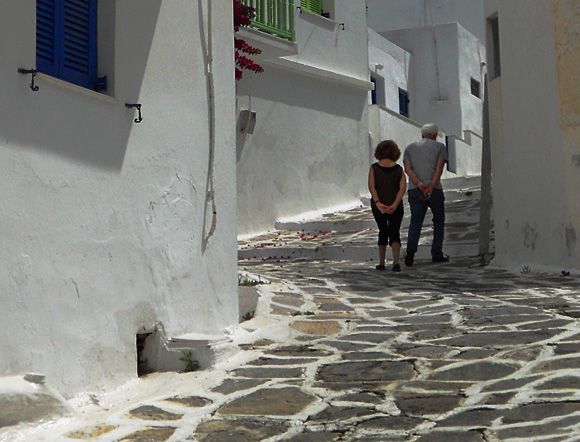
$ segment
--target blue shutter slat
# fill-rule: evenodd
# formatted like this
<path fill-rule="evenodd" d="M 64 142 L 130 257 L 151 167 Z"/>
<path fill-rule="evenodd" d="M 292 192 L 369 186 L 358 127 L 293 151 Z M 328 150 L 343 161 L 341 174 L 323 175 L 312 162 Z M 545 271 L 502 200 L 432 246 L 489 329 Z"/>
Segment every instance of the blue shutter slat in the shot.
<path fill-rule="evenodd" d="M 95 89 L 98 85 L 97 76 L 97 0 L 36 0 L 36 7 L 37 24 L 36 29 L 37 36 L 36 49 L 37 69 L 42 72 L 87 88 Z"/>
<path fill-rule="evenodd" d="M 62 75 L 64 79 L 94 90 L 96 83 L 96 74 L 97 70 L 96 59 L 96 0 L 63 0 L 64 6 L 62 52 Z"/>
<path fill-rule="evenodd" d="M 58 58 L 57 53 L 58 49 L 56 44 L 57 14 L 55 0 L 37 0 L 36 7 L 36 18 L 37 22 L 36 29 L 36 64 L 38 70 L 47 74 L 54 76 L 58 74 Z"/>

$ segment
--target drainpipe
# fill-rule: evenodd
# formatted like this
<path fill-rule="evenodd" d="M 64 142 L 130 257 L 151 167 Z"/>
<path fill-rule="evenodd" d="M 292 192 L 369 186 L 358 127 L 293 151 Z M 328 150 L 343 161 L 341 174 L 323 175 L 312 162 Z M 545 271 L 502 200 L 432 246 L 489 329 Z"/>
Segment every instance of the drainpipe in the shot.
<path fill-rule="evenodd" d="M 202 0 L 198 0 L 199 18 L 202 37 L 202 44 L 205 48 L 205 66 L 206 86 L 208 105 L 208 125 L 209 143 L 208 166 L 203 222 L 202 252 L 205 252 L 209 241 L 215 232 L 217 221 L 217 211 L 215 199 L 214 182 L 215 140 L 215 101 L 213 67 L 213 47 L 212 24 L 212 0 L 207 0 L 207 40 L 203 31 L 203 23 L 204 19 L 203 12 Z M 211 215 L 211 222 L 208 221 Z"/>
<path fill-rule="evenodd" d="M 481 187 L 480 210 L 480 226 L 479 249 L 479 254 L 482 266 L 488 264 L 491 259 L 490 249 L 491 216 L 492 194 L 492 165 L 490 135 L 489 106 L 489 91 L 488 77 L 486 73 L 484 77 L 484 85 L 485 89 L 484 93 L 483 112 L 483 131 L 482 154 Z"/>

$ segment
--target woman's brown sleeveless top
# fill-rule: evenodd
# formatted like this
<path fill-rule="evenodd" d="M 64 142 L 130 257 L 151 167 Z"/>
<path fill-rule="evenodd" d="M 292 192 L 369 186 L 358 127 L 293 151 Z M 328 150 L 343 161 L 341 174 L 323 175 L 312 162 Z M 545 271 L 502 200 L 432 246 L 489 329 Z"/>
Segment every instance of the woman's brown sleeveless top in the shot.
<path fill-rule="evenodd" d="M 401 166 L 397 164 L 392 167 L 386 167 L 382 166 L 375 162 L 372 166 L 374 175 L 375 187 L 380 200 L 384 204 L 389 205 L 393 203 L 400 188 L 400 183 L 403 170 Z"/>

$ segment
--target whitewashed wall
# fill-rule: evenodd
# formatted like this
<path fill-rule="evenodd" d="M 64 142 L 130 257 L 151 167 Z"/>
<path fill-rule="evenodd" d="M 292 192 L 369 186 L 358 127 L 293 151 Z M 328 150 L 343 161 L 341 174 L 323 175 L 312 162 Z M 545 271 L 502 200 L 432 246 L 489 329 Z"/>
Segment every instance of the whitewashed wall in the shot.
<path fill-rule="evenodd" d="M 448 169 L 449 173 L 453 173 L 458 176 L 476 176 L 481 174 L 482 158 L 482 147 L 483 141 L 481 136 L 471 131 L 465 131 L 463 138 L 452 136 L 447 140 L 448 154 Z"/>
<path fill-rule="evenodd" d="M 378 32 L 382 32 L 392 30 L 450 23 L 459 23 L 467 29 L 481 41 L 485 41 L 484 12 L 484 0 L 367 0 L 368 10 L 368 26 Z"/>
<path fill-rule="evenodd" d="M 449 134 L 462 138 L 464 130 L 469 130 L 481 135 L 482 131 L 482 100 L 471 95 L 471 78 L 478 80 L 482 86 L 481 90 L 483 95 L 483 67 L 482 63 L 485 59 L 485 51 L 478 39 L 457 23 L 450 24 L 385 32 L 380 34 L 403 48 L 412 54 L 409 69 L 409 79 L 410 117 L 416 121 L 425 122 L 433 121 Z"/>
<path fill-rule="evenodd" d="M 421 130 L 422 124 L 402 116 L 397 112 L 382 106 L 374 105 L 369 107 L 369 117 L 371 132 L 377 136 L 373 140 L 371 152 L 371 157 L 372 161 L 377 161 L 373 158 L 375 145 L 382 140 L 391 139 L 397 143 L 401 150 L 401 158 L 403 157 L 405 148 L 412 143 L 421 140 Z M 446 132 L 440 131 L 438 141 L 445 143 Z"/>
<path fill-rule="evenodd" d="M 409 70 L 411 54 L 407 51 L 386 39 L 371 29 L 368 29 L 369 37 L 369 67 L 371 74 L 377 78 L 377 104 L 385 106 L 390 109 L 397 112 L 399 111 L 399 88 L 409 91 Z M 377 65 L 383 66 L 377 69 Z"/>
<path fill-rule="evenodd" d="M 254 134 L 237 134 L 238 233 L 242 235 L 272 229 L 277 219 L 357 200 L 366 187 L 368 139 L 367 98 L 371 84 L 368 80 L 368 61 L 365 7 L 364 0 L 334 0 L 334 21 L 306 12 L 296 14 L 296 32 L 297 54 L 283 59 L 264 62 L 265 73 L 259 75 L 247 74 L 238 85 L 238 110 L 251 108 L 258 114 Z M 339 24 L 344 22 L 344 31 Z"/>
<path fill-rule="evenodd" d="M 170 336 L 192 331 L 216 333 L 237 321 L 235 206 L 234 96 L 231 2 L 212 2 L 216 97 L 216 141 L 214 175 L 217 214 L 215 230 L 205 249 L 203 245 L 209 153 L 208 105 L 202 35 L 209 25 L 199 10 L 207 11 L 207 1 L 191 2 L 184 0 L 125 0 L 113 4 L 114 21 L 109 23 L 115 35 L 107 56 L 113 96 L 107 97 L 60 82 L 40 77 L 38 93 L 28 89 L 29 78 L 16 73 L 17 68 L 35 66 L 35 0 L 7 0 L 0 7 L 0 100 L 2 104 L 0 122 L 0 219 L 2 235 L 0 281 L 2 324 L 0 331 L 0 376 L 32 371 L 46 373 L 49 383 L 65 394 L 117 384 L 136 375 L 135 333 L 160 320 Z M 143 124 L 133 125 L 133 112 L 125 109 L 124 102 L 143 103 Z M 205 226 L 211 226 L 211 209 Z"/>
<path fill-rule="evenodd" d="M 459 58 L 458 62 L 459 68 L 459 89 L 461 108 L 462 127 L 464 131 L 471 131 L 481 136 L 483 131 L 483 117 L 484 77 L 486 70 L 486 54 L 484 44 L 474 35 L 468 31 L 462 26 L 458 24 L 458 38 Z M 471 89 L 471 80 L 472 78 L 480 83 L 480 96 L 479 98 L 472 94 Z"/>
<path fill-rule="evenodd" d="M 431 121 L 435 123 L 448 133 L 461 136 L 463 128 L 462 124 L 459 79 L 459 53 L 457 41 L 457 23 L 424 28 L 409 29 L 380 33 L 385 37 L 412 53 L 409 73 L 410 117 L 416 121 L 425 122 Z"/>
<path fill-rule="evenodd" d="M 577 82 L 579 53 L 577 34 L 577 3 L 572 1 L 515 0 L 508 2 L 487 2 L 485 11 L 491 16 L 499 11 L 500 31 L 501 75 L 490 82 L 491 104 L 494 209 L 496 240 L 496 256 L 494 263 L 501 266 L 521 268 L 526 264 L 532 271 L 546 269 L 558 272 L 562 270 L 580 271 L 580 199 L 577 194 L 580 181 L 580 160 L 577 152 L 580 138 L 577 124 L 580 89 Z"/>

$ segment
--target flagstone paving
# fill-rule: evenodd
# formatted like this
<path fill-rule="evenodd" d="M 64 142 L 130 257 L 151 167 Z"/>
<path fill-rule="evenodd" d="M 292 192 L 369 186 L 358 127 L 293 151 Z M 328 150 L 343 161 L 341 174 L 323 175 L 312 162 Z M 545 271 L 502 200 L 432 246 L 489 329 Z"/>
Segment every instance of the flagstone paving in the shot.
<path fill-rule="evenodd" d="M 247 361 L 231 368 L 209 386 L 200 388 L 191 377 L 191 394 L 178 396 L 174 390 L 88 425 L 79 421 L 78 428 L 58 440 L 88 439 L 99 441 L 201 441 L 206 442 L 281 441 L 419 441 L 423 442 L 564 441 L 580 441 L 580 278 L 572 276 L 513 273 L 479 265 L 474 257 L 452 257 L 450 264 L 433 264 L 419 260 L 415 266 L 399 273 L 375 271 L 373 264 L 363 260 L 265 259 L 266 255 L 240 261 L 240 267 L 270 282 L 259 287 L 261 298 L 256 317 L 242 325 L 250 334 L 262 327 L 282 327 L 287 334 L 273 334 L 264 340 L 264 332 L 239 347 Z M 271 237 L 271 248 L 286 239 Z M 356 211 L 353 219 L 359 223 L 364 216 Z M 336 216 L 347 224 L 348 215 Z M 375 247 L 369 236 L 366 247 Z"/>
<path fill-rule="evenodd" d="M 580 329 L 577 318 L 565 312 L 580 309 L 580 280 L 561 276 L 549 281 L 543 276 L 519 275 L 477 265 L 477 260 L 468 258 L 441 265 L 421 264 L 400 274 L 374 271 L 368 264 L 343 261 L 295 262 L 244 262 L 244 268 L 278 281 L 262 287 L 262 294 L 273 306 L 276 300 L 292 297 L 295 310 L 275 314 L 288 323 L 293 338 L 284 342 L 266 341 L 245 347 L 257 357 L 227 374 L 223 382 L 200 396 L 177 399 L 168 391 L 166 400 L 133 408 L 127 415 L 143 421 L 143 428 L 119 439 L 132 441 L 181 440 L 218 441 L 300 440 L 307 441 L 409 441 L 580 440 Z M 196 425 L 187 422 L 186 407 L 202 407 L 206 412 Z M 187 437 L 176 429 L 190 427 Z M 107 440 L 104 434 L 95 440 Z"/>

